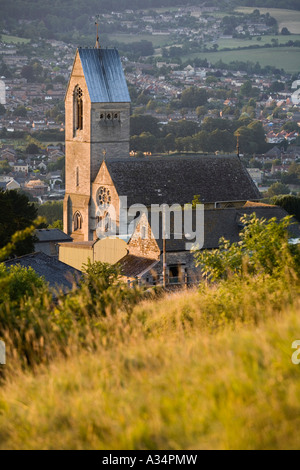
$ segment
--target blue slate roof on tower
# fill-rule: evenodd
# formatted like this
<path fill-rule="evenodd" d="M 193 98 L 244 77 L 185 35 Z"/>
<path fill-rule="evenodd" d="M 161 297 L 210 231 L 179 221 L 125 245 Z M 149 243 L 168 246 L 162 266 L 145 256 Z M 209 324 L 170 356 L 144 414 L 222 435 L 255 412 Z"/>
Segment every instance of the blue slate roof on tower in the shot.
<path fill-rule="evenodd" d="M 116 49 L 78 49 L 91 101 L 94 103 L 131 102 L 126 81 L 119 54 Z"/>

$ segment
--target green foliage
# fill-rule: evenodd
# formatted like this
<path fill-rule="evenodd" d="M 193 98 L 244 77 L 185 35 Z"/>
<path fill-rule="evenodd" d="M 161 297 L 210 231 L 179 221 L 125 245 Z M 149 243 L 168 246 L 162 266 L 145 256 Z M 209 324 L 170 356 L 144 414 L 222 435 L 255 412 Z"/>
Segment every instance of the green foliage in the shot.
<path fill-rule="evenodd" d="M 282 182 L 285 183 L 289 184 L 293 184 L 297 185 L 300 184 L 300 164 L 295 162 L 293 162 L 290 166 L 287 173 L 283 175 L 282 176 Z"/>
<path fill-rule="evenodd" d="M 48 226 L 48 229 L 58 229 L 62 231 L 63 231 L 63 221 L 61 220 L 56 220 L 54 223 Z"/>
<path fill-rule="evenodd" d="M 44 219 L 39 218 L 34 221 L 32 225 L 13 234 L 9 243 L 8 243 L 2 248 L 0 248 L 0 262 L 5 260 L 9 258 L 12 254 L 17 253 L 21 246 L 23 246 L 25 241 L 26 247 L 28 244 L 28 239 L 33 239 L 33 231 L 44 223 Z"/>
<path fill-rule="evenodd" d="M 40 148 L 34 143 L 30 143 L 26 148 L 26 153 L 28 154 L 35 155 L 33 154 L 38 154 L 40 150 Z"/>
<path fill-rule="evenodd" d="M 192 202 L 192 206 L 194 209 L 198 207 L 196 206 L 202 204 L 201 197 L 200 195 L 195 195 Z"/>
<path fill-rule="evenodd" d="M 279 182 L 275 182 L 277 183 L 272 184 L 270 188 L 268 190 L 266 194 L 266 197 L 272 197 L 282 195 L 290 194 L 290 190 L 288 186 L 285 184 Z"/>
<path fill-rule="evenodd" d="M 226 279 L 230 276 L 236 276 L 241 277 L 250 275 L 266 274 L 275 276 L 284 273 L 287 266 L 296 271 L 299 270 L 299 249 L 288 244 L 288 229 L 291 223 L 291 216 L 287 217 L 278 222 L 276 218 L 267 221 L 264 219 L 258 219 L 255 214 L 249 216 L 245 216 L 240 220 L 244 227 L 240 234 L 241 242 L 231 244 L 228 240 L 220 239 L 220 249 L 209 251 L 198 251 L 195 255 L 197 266 L 201 266 L 204 276 L 211 281 Z"/>
<path fill-rule="evenodd" d="M 7 160 L 3 160 L 1 161 L 0 162 L 0 174 L 6 174 L 10 172 L 11 172 L 11 167 L 8 162 Z"/>
<path fill-rule="evenodd" d="M 181 105 L 182 107 L 191 108 L 197 108 L 198 106 L 202 106 L 206 104 L 207 102 L 207 93 L 205 89 L 200 89 L 195 87 L 191 87 L 187 89 L 182 93 L 181 101 Z"/>
<path fill-rule="evenodd" d="M 22 298 L 34 295 L 38 289 L 45 287 L 45 282 L 42 278 L 38 276 L 32 268 L 24 268 L 20 266 L 12 266 L 7 268 L 3 262 L 0 266 L 0 304 L 6 302 L 10 302 L 12 305 L 19 304 Z"/>
<path fill-rule="evenodd" d="M 292 132 L 299 131 L 299 127 L 297 122 L 291 121 L 286 121 L 282 127 L 282 130 L 287 130 L 285 131 Z"/>
<path fill-rule="evenodd" d="M 153 135 L 154 136 L 158 136 L 160 132 L 158 124 L 159 120 L 151 116 L 145 115 L 135 115 L 131 117 L 130 128 L 131 126 L 131 135 L 134 136 L 140 136 L 141 133 L 147 132 Z M 148 96 L 147 101 L 148 102 L 149 101 L 149 97 Z"/>
<path fill-rule="evenodd" d="M 106 263 L 97 262 L 93 263 L 89 260 L 87 265 L 83 265 L 83 270 L 84 276 L 81 284 L 82 292 L 86 292 L 87 289 L 89 294 L 87 297 L 89 301 L 86 305 L 87 310 L 91 316 L 106 316 L 108 312 L 111 314 L 115 314 L 121 306 L 129 312 L 139 297 L 139 295 L 135 289 L 130 290 L 122 279 L 120 269 L 118 265 L 113 266 Z"/>
<path fill-rule="evenodd" d="M 45 204 L 37 206 L 38 215 L 46 219 L 46 224 L 51 225 L 55 222 L 59 220 L 62 221 L 63 217 L 63 202 L 61 201 L 49 201 L 45 203 Z"/>
<path fill-rule="evenodd" d="M 243 153 L 252 154 L 257 152 L 261 152 L 265 151 L 267 147 L 265 133 L 264 129 L 260 121 L 253 121 L 248 124 L 239 127 L 235 133 L 235 137 L 239 134 L 240 147 Z"/>
<path fill-rule="evenodd" d="M 27 115 L 27 110 L 25 106 L 19 106 L 13 111 L 13 115 L 15 116 L 22 117 L 26 117 Z"/>
<path fill-rule="evenodd" d="M 290 195 L 285 195 L 283 196 L 277 196 L 272 199 L 272 204 L 282 207 L 285 210 L 291 215 L 296 217 L 300 224 L 300 197 L 298 197 Z"/>
<path fill-rule="evenodd" d="M 6 113 L 6 109 L 4 105 L 0 103 L 0 116 L 4 116 Z"/>
<path fill-rule="evenodd" d="M 1 221 L 0 230 L 0 249 L 4 247 L 10 242 L 11 238 L 14 234 L 32 226 L 33 222 L 36 218 L 37 212 L 34 205 L 30 203 L 25 195 L 15 191 L 0 191 L 0 217 Z M 30 253 L 34 251 L 34 238 L 30 232 L 29 232 L 26 237 L 16 242 L 14 248 L 11 253 L 12 255 L 21 256 Z"/>

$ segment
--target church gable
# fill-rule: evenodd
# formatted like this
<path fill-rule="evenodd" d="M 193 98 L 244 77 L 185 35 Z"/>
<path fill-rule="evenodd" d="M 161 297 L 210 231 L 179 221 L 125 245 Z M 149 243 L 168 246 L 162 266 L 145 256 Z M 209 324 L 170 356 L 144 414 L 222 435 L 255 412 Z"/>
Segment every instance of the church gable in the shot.
<path fill-rule="evenodd" d="M 91 203 L 91 214 L 97 214 L 99 207 L 101 211 L 101 209 L 108 205 L 112 205 L 114 207 L 116 214 L 116 220 L 117 226 L 119 223 L 119 196 L 116 189 L 108 170 L 107 166 L 104 160 L 95 179 L 92 184 Z M 93 229 L 95 230 L 98 220 L 96 216 Z"/>
<path fill-rule="evenodd" d="M 73 84 L 77 81 L 81 86 L 85 86 L 86 88 L 87 94 L 89 98 L 90 99 L 83 69 L 78 50 L 77 50 L 74 61 L 72 70 L 67 88 L 65 97 L 65 101 L 66 101 L 69 95 L 73 94 L 75 85 Z"/>
<path fill-rule="evenodd" d="M 153 233 L 147 217 L 144 213 L 137 224 L 133 234 L 129 242 L 128 246 L 129 250 L 129 254 L 140 256 L 147 258 L 154 259 L 159 259 L 161 252 Z"/>
<path fill-rule="evenodd" d="M 91 129 L 91 122 L 89 117 L 91 113 L 91 100 L 82 65 L 78 51 L 77 50 L 65 98 L 66 120 L 65 128 L 66 130 L 66 141 L 72 141 L 75 139 L 76 141 L 85 142 L 89 140 Z"/>

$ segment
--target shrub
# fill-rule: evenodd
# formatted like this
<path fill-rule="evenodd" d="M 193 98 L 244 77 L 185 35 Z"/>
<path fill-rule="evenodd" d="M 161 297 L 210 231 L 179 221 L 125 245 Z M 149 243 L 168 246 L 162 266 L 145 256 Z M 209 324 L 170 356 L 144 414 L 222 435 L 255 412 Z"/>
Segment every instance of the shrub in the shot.
<path fill-rule="evenodd" d="M 215 281 L 222 279 L 227 279 L 229 275 L 236 275 L 240 277 L 248 274 L 255 275 L 259 274 L 280 275 L 288 266 L 292 270 L 299 271 L 299 248 L 288 244 L 288 228 L 291 223 L 290 215 L 279 222 L 274 218 L 268 221 L 265 219 L 258 219 L 255 214 L 250 216 L 245 216 L 240 220 L 244 227 L 240 234 L 241 242 L 230 244 L 229 240 L 220 239 L 220 249 L 209 251 L 198 251 L 195 255 L 197 266 L 201 266 L 204 275 L 208 280 Z"/>

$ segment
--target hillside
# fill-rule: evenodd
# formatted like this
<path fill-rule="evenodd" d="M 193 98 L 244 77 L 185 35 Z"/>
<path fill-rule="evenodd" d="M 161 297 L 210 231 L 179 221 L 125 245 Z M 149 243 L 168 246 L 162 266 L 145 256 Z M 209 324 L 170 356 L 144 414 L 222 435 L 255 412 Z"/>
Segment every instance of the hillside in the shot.
<path fill-rule="evenodd" d="M 240 313 L 246 313 L 245 303 L 251 303 L 246 324 L 232 328 L 232 324 L 209 328 L 201 313 L 201 303 L 207 306 L 208 298 L 195 292 L 175 294 L 160 301 L 146 302 L 135 310 L 131 325 L 124 326 L 124 319 L 118 317 L 106 322 L 106 331 L 114 334 L 114 340 L 105 335 L 98 352 L 73 353 L 69 359 L 58 358 L 49 368 L 41 368 L 35 373 L 20 373 L 0 390 L 0 449 L 177 449 L 298 449 L 300 444 L 298 429 L 300 422 L 300 368 L 292 363 L 292 343 L 300 331 L 300 293 L 291 303 L 279 302 L 276 314 L 259 301 L 253 290 L 254 301 L 250 302 L 250 292 L 244 285 L 246 293 Z M 250 319 L 254 313 L 256 305 L 256 326 Z M 270 315 L 274 317 L 267 320 L 262 319 Z"/>

